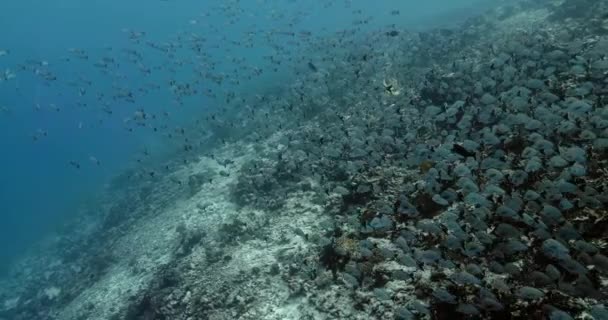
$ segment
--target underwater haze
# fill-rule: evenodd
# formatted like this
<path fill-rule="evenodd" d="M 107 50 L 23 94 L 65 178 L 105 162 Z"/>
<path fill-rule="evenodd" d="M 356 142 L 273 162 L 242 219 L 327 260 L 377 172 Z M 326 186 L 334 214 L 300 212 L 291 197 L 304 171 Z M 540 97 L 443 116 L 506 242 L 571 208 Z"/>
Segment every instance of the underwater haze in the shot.
<path fill-rule="evenodd" d="M 0 6 L 0 223 L 0 320 L 153 319 L 596 319 L 608 319 L 608 97 L 608 1 L 589 0 L 383 0 L 229 0 L 75 1 L 6 0 Z"/>

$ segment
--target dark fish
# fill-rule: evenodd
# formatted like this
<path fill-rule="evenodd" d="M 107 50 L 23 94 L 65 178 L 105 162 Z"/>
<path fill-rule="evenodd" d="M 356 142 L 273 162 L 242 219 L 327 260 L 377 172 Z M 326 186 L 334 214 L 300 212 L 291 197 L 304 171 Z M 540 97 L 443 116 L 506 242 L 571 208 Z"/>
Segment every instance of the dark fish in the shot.
<path fill-rule="evenodd" d="M 311 62 L 308 62 L 308 65 L 309 69 L 313 71 L 313 72 L 317 72 L 318 71 L 317 67 Z"/>
<path fill-rule="evenodd" d="M 466 158 L 467 157 L 471 157 L 475 156 L 475 153 L 467 150 L 462 146 L 458 144 L 453 144 L 453 146 L 452 151 Z"/>
<path fill-rule="evenodd" d="M 388 36 L 394 37 L 400 34 L 399 33 L 399 32 L 395 30 L 393 30 L 386 33 L 387 37 Z"/>

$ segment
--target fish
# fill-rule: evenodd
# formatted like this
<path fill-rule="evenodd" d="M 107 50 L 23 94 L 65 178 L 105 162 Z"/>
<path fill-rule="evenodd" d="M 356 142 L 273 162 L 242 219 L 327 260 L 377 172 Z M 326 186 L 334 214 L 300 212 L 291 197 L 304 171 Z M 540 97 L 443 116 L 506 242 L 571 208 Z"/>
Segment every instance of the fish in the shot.
<path fill-rule="evenodd" d="M 391 30 L 393 31 L 386 32 L 387 37 L 388 36 L 395 37 L 399 35 L 399 32 L 395 30 Z"/>
<path fill-rule="evenodd" d="M 31 136 L 34 141 L 37 141 L 44 137 L 47 137 L 48 135 L 47 131 L 41 129 L 37 129 Z"/>
<path fill-rule="evenodd" d="M 0 57 L 5 56 L 6 56 L 11 52 L 8 50 L 4 49 L 0 49 Z"/>
<path fill-rule="evenodd" d="M 472 157 L 476 155 L 476 153 L 475 152 L 471 152 L 466 149 L 462 146 L 458 144 L 453 144 L 452 151 L 466 158 L 467 157 Z"/>
<path fill-rule="evenodd" d="M 317 72 L 318 70 L 316 66 L 311 62 L 308 62 L 308 68 L 314 72 Z"/>
<path fill-rule="evenodd" d="M 6 69 L 4 72 L 4 80 L 10 80 L 16 77 L 16 74 L 11 71 L 10 69 Z"/>
<path fill-rule="evenodd" d="M 100 160 L 99 160 L 95 157 L 94 156 L 90 156 L 89 159 L 90 161 L 98 166 L 102 165 L 101 164 Z"/>

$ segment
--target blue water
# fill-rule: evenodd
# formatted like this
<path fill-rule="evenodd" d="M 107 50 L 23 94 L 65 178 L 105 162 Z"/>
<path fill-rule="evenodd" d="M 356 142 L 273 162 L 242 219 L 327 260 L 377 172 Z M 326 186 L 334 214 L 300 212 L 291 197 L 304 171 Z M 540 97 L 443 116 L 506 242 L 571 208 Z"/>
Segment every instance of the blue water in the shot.
<path fill-rule="evenodd" d="M 155 155 L 170 154 L 177 146 L 176 142 L 146 128 L 136 128 L 132 133 L 126 130 L 124 120 L 140 108 L 152 113 L 170 112 L 171 116 L 161 121 L 170 127 L 187 126 L 194 119 L 221 106 L 222 100 L 199 95 L 185 100 L 183 106 L 177 106 L 167 86 L 170 79 L 185 82 L 193 80 L 193 73 L 186 69 L 172 75 L 164 68 L 154 69 L 150 75 L 145 75 L 127 61 L 117 61 L 121 65 L 114 69 L 123 76 L 119 81 L 103 74 L 92 65 L 103 56 L 125 57 L 122 50 L 126 48 L 137 49 L 148 67 L 167 65 L 167 56 L 142 44 L 134 44 L 125 29 L 147 33 L 141 41 L 180 43 L 176 35 L 194 33 L 209 40 L 208 59 L 217 63 L 216 68 L 210 72 L 238 77 L 238 72 L 226 57 L 245 58 L 248 64 L 262 68 L 271 68 L 265 56 L 276 52 L 265 43 L 269 31 L 289 32 L 310 31 L 316 36 L 342 30 L 383 27 L 393 25 L 418 29 L 447 22 L 432 19 L 454 11 L 463 16 L 482 9 L 492 1 L 469 0 L 449 1 L 442 0 L 418 1 L 200 1 L 188 0 L 158 1 L 4 0 L 0 6 L 0 49 L 10 50 L 10 54 L 0 57 L 0 70 L 10 69 L 17 74 L 17 78 L 0 83 L 0 107 L 8 107 L 0 115 L 0 261 L 6 263 L 91 203 L 102 187 L 123 170 L 137 165 L 135 161 L 145 148 Z M 276 73 L 265 73 L 261 78 L 250 81 L 244 80 L 237 85 L 226 82 L 219 86 L 203 79 L 200 89 L 211 89 L 219 95 L 229 91 L 253 93 L 290 77 L 286 67 Z M 102 112 L 96 95 L 102 93 L 107 97 L 115 93 L 115 81 L 123 88 L 136 89 L 149 82 L 158 85 L 160 89 L 146 94 L 137 94 L 135 103 L 114 100 L 107 108 L 113 111 L 111 115 Z M 34 75 L 31 68 L 49 69 L 58 77 L 56 81 L 45 81 Z M 297 52 L 304 44 L 287 42 L 283 36 L 273 35 L 275 42 L 292 52 Z M 241 41 L 247 32 L 254 32 L 252 48 L 232 46 L 229 41 Z M 87 60 L 76 58 L 69 48 L 80 48 L 89 56 Z M 353 21 L 373 17 L 367 25 L 353 25 Z M 183 50 L 177 59 L 189 60 L 191 51 Z M 87 94 L 79 97 L 78 88 L 84 88 Z M 70 161 L 78 162 L 80 170 L 70 165 Z M 400 15 L 391 15 L 392 10 L 399 10 Z M 18 70 L 25 63 L 29 70 Z M 218 5 L 229 9 L 219 11 Z M 99 166 L 91 157 L 100 160 Z"/>

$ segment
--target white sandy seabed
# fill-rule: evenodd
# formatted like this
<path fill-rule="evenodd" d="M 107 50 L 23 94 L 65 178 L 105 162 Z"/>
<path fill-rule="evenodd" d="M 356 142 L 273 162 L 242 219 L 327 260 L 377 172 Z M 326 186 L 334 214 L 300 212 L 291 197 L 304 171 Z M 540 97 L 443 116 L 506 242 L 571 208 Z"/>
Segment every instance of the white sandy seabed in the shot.
<path fill-rule="evenodd" d="M 277 148 L 278 135 L 268 140 L 263 149 L 237 143 L 224 146 L 215 152 L 215 158 L 202 157 L 170 174 L 169 179 L 187 181 L 189 176 L 199 173 L 216 172 L 213 182 L 203 184 L 199 192 L 190 197 L 182 197 L 158 212 L 134 220 L 108 243 L 107 251 L 111 252 L 113 259 L 103 274 L 68 301 L 58 302 L 62 294 L 71 289 L 56 283 L 41 287 L 39 295 L 47 295 L 50 312 L 46 315 L 56 319 L 123 319 L 126 310 L 143 296 L 161 296 L 163 300 L 161 308 L 171 314 L 179 314 L 179 319 L 283 319 L 324 318 L 308 305 L 304 296 L 293 295 L 294 287 L 300 285 L 296 277 L 290 278 L 285 276 L 291 257 L 316 257 L 316 250 L 305 235 L 318 235 L 328 219 L 323 214 L 322 205 L 314 191 L 300 191 L 291 194 L 279 212 L 257 210 L 245 207 L 240 208 L 230 200 L 230 188 L 236 181 L 240 167 L 269 148 Z M 38 266 L 43 267 L 53 261 L 54 268 L 74 268 L 54 256 L 30 256 L 23 259 L 22 264 L 35 260 Z M 25 301 L 17 293 L 3 292 L 4 305 L 0 302 L 0 307 L 6 311 Z M 203 237 L 184 255 L 182 245 L 187 233 L 197 233 Z M 153 287 L 158 281 L 174 273 L 177 282 L 167 286 Z M 236 233 L 222 231 L 222 225 L 230 225 L 236 220 L 244 223 Z M 217 158 L 235 161 L 226 167 L 218 163 Z M 31 267 L 28 273 L 46 272 Z M 220 176 L 220 171 L 230 172 Z"/>

